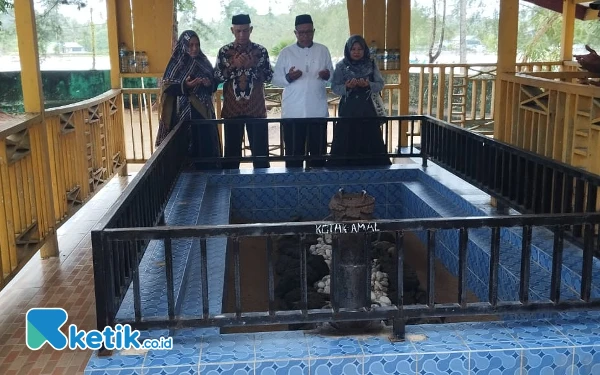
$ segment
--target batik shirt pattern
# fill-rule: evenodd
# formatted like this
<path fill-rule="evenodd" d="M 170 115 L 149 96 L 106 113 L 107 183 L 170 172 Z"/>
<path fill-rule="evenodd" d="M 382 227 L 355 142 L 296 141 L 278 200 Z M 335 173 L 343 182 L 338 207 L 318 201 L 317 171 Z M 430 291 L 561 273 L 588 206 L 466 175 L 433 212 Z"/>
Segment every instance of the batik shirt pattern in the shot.
<path fill-rule="evenodd" d="M 265 118 L 266 114 L 264 83 L 270 81 L 273 74 L 267 50 L 261 45 L 254 43 L 250 43 L 245 47 L 230 43 L 219 50 L 217 58 L 217 65 L 215 69 L 215 76 L 219 81 L 224 82 L 223 93 L 223 101 L 222 118 L 228 118 L 243 116 Z M 232 64 L 233 59 L 236 55 L 244 53 L 251 57 L 248 66 L 243 68 L 235 68 Z"/>

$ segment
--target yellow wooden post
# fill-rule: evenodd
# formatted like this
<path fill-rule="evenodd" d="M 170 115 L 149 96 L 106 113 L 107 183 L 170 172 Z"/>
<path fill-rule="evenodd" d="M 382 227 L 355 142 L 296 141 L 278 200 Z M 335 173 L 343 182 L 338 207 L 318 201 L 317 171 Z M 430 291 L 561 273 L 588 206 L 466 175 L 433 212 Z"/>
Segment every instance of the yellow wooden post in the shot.
<path fill-rule="evenodd" d="M 6 146 L 5 139 L 0 139 L 0 203 L 2 203 L 0 207 L 0 225 L 7 236 L 0 235 L 0 260 L 2 263 L 2 268 L 3 272 L 2 279 L 6 278 L 11 272 L 15 270 L 18 265 L 18 261 L 16 248 L 15 233 L 17 229 L 14 224 L 13 205 L 18 203 L 12 201 L 10 183 L 8 169 L 8 159 L 6 151 Z"/>
<path fill-rule="evenodd" d="M 515 70 L 518 26 L 519 4 L 519 0 L 504 0 L 500 2 L 499 23 L 498 55 L 496 85 L 496 89 L 503 93 L 505 87 L 502 80 L 505 73 L 513 74 Z M 505 140 L 506 112 L 504 109 L 508 99 L 502 95 L 496 95 L 495 100 L 494 127 L 494 138 L 500 140 Z"/>
<path fill-rule="evenodd" d="M 576 4 L 574 0 L 563 0 L 562 24 L 561 47 L 561 60 L 566 61 L 571 61 L 573 56 L 572 55 L 574 34 L 575 12 L 576 8 Z"/>
<path fill-rule="evenodd" d="M 386 48 L 385 31 L 386 27 L 385 23 L 386 15 L 386 4 L 385 0 L 365 0 L 364 9 L 364 19 L 369 21 L 365 22 L 363 28 L 364 30 L 364 38 L 369 46 L 374 40 L 380 49 Z"/>
<path fill-rule="evenodd" d="M 363 35 L 363 0 L 347 0 L 347 9 L 348 13 L 349 25 L 350 34 L 356 34 Z"/>
<path fill-rule="evenodd" d="M 409 114 L 409 92 L 410 80 L 409 76 L 410 54 L 411 7 L 411 0 L 399 0 L 401 2 L 399 22 L 400 22 L 399 36 L 400 44 L 400 102 L 399 115 L 405 115 Z M 401 128 L 401 146 L 408 146 L 408 138 L 406 134 L 408 129 L 408 124 L 404 122 Z"/>
<path fill-rule="evenodd" d="M 135 49 L 139 51 L 145 51 L 148 57 L 149 63 L 149 69 L 151 73 L 159 73 L 163 72 L 167 65 L 171 56 L 172 35 L 170 31 L 173 29 L 173 13 L 174 9 L 173 0 L 131 0 L 132 8 L 134 41 Z"/>
<path fill-rule="evenodd" d="M 116 0 L 106 0 L 107 14 L 107 26 L 109 50 L 111 69 L 110 75 L 111 77 L 111 88 L 116 89 L 121 89 L 120 69 L 119 46 L 117 22 L 117 9 Z"/>
<path fill-rule="evenodd" d="M 42 149 L 44 164 L 44 188 L 49 199 L 45 207 L 50 218 L 55 218 L 53 201 L 54 197 L 52 193 L 48 146 L 48 134 L 45 126 L 43 102 L 44 102 L 39 61 L 38 43 L 33 0 L 22 0 L 14 2 L 14 8 L 21 69 L 21 80 L 25 111 L 41 113 L 42 117 L 41 133 L 43 138 Z M 41 257 L 58 256 L 58 244 L 54 221 L 51 221 L 51 229 L 41 250 Z"/>
<path fill-rule="evenodd" d="M 519 0 L 504 0 L 500 2 L 498 39 L 496 89 L 501 93 L 506 92 L 508 86 L 507 82 L 503 82 L 503 78 L 505 74 L 514 74 L 517 52 L 518 17 L 519 13 Z M 503 141 L 510 141 L 507 138 L 507 114 L 506 107 L 510 101 L 507 95 L 496 95 L 494 99 L 495 112 L 494 113 L 494 138 Z M 494 206 L 497 205 L 496 199 L 492 198 L 490 203 Z"/>
<path fill-rule="evenodd" d="M 120 65 L 119 46 L 120 42 L 119 37 L 119 28 L 118 17 L 119 9 L 117 6 L 117 0 L 107 0 L 106 4 L 107 8 L 107 25 L 109 44 L 109 53 L 111 65 L 111 87 L 114 89 L 121 89 L 122 87 Z M 127 176 L 127 165 L 125 164 L 118 173 L 122 176 Z M 121 110 L 120 113 L 123 114 L 124 105 L 122 96 L 120 96 L 120 106 Z M 127 48 L 133 48 L 133 44 L 132 44 Z M 125 154 L 123 154 L 123 158 L 125 159 Z"/>

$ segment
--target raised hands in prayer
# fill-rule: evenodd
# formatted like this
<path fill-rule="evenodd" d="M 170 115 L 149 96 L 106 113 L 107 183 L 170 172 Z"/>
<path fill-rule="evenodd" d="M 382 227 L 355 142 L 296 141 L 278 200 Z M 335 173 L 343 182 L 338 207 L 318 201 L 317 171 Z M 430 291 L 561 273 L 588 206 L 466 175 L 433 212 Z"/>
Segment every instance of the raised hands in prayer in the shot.
<path fill-rule="evenodd" d="M 301 77 L 302 75 L 302 71 L 295 68 L 295 66 L 292 66 L 289 70 L 287 76 L 290 81 L 294 81 Z"/>
<path fill-rule="evenodd" d="M 185 86 L 190 89 L 198 86 L 203 85 L 207 87 L 211 85 L 212 85 L 212 83 L 210 79 L 206 78 L 193 78 L 189 75 L 185 80 Z"/>
<path fill-rule="evenodd" d="M 600 57 L 595 50 L 588 45 L 584 45 L 586 49 L 589 53 L 585 55 L 574 55 L 576 61 L 580 64 L 582 68 L 590 72 L 596 73 L 600 73 Z"/>
<path fill-rule="evenodd" d="M 360 88 L 368 87 L 369 85 L 369 81 L 363 78 L 355 79 L 357 78 L 352 78 L 352 79 L 346 82 L 346 87 L 350 89 L 352 89 L 356 87 L 362 87 Z"/>
<path fill-rule="evenodd" d="M 330 71 L 327 69 L 326 69 L 319 71 L 319 73 L 318 74 L 321 79 L 326 81 L 329 80 L 330 76 Z"/>
<path fill-rule="evenodd" d="M 246 69 L 244 68 L 249 68 L 253 65 L 252 56 L 251 57 L 248 53 L 242 52 L 244 53 L 239 53 L 235 55 L 232 59 L 232 64 L 235 68 Z"/>

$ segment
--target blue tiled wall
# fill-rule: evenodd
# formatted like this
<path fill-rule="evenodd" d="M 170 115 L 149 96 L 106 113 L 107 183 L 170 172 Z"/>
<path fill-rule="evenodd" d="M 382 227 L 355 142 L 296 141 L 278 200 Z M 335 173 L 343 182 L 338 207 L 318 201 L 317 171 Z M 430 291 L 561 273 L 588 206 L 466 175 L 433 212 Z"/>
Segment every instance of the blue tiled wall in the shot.
<path fill-rule="evenodd" d="M 378 335 L 334 336 L 297 332 L 219 335 L 216 329 L 181 329 L 174 332 L 175 348 L 170 351 L 150 351 L 142 353 L 116 353 L 109 357 L 93 355 L 86 369 L 86 374 L 345 374 L 547 374 L 600 374 L 600 314 L 592 312 L 576 314 L 554 314 L 551 320 L 535 320 L 408 326 L 406 342 L 390 342 L 388 330 Z M 167 209 L 167 222 L 174 224 L 226 224 L 231 213 L 265 218 L 268 210 L 278 212 L 271 220 L 297 213 L 299 207 L 305 207 L 304 214 L 319 219 L 327 215 L 326 208 L 312 208 L 318 204 L 326 207 L 329 198 L 341 185 L 350 191 L 369 190 L 381 205 L 376 212 L 378 218 L 402 218 L 492 214 L 486 195 L 467 187 L 456 178 L 448 180 L 432 173 L 431 167 L 425 172 L 413 168 L 384 171 L 363 171 L 283 173 L 225 173 L 214 175 L 191 174 L 182 176 Z M 180 260 L 174 262 L 181 303 L 181 315 L 197 315 L 201 310 L 197 269 L 186 265 L 199 265 L 197 242 L 189 241 L 181 244 Z M 470 231 L 469 254 L 469 285 L 480 297 L 487 297 L 488 260 L 489 230 Z M 151 246 L 142 263 L 148 279 L 144 314 L 157 315 L 164 306 L 164 287 L 157 288 L 165 268 L 159 264 L 163 253 L 160 244 Z M 518 292 L 511 280 L 518 280 L 519 233 L 512 230 L 502 231 L 501 260 L 503 267 L 500 276 L 506 282 L 501 291 L 501 298 L 512 298 Z M 210 312 L 220 312 L 223 291 L 225 239 L 213 239 L 208 244 Z M 458 238 L 456 231 L 438 231 L 436 235 L 436 253 L 453 273 L 458 266 L 457 250 Z M 535 232 L 532 254 L 538 272 L 547 271 L 548 232 Z M 565 259 L 566 273 L 576 287 L 578 275 L 576 261 Z M 532 295 L 543 294 L 545 286 L 532 280 Z M 168 336 L 168 331 L 144 331 L 142 337 Z M 567 243 L 564 251 L 572 258 L 581 253 Z M 258 202 L 263 202 L 268 208 L 255 209 Z"/>
<path fill-rule="evenodd" d="M 419 171 L 416 166 L 411 168 L 364 171 L 337 171 L 278 174 L 238 175 L 221 175 L 212 177 L 209 183 L 223 184 L 231 187 L 231 215 L 234 220 L 257 222 L 279 222 L 300 219 L 304 221 L 315 220 L 322 220 L 329 215 L 328 203 L 333 196 L 341 187 L 347 192 L 358 192 L 365 190 L 376 199 L 375 217 L 380 219 L 393 218 L 402 218 L 401 205 L 402 198 L 398 194 L 397 186 L 400 181 L 411 181 L 417 178 Z"/>
<path fill-rule="evenodd" d="M 269 181 L 273 186 L 264 185 L 265 176 L 243 177 L 245 184 L 237 184 L 231 190 L 231 216 L 238 220 L 253 222 L 278 222 L 295 220 L 321 220 L 329 215 L 328 202 L 340 187 L 349 192 L 358 192 L 364 190 L 376 198 L 375 217 L 381 219 L 398 219 L 440 217 L 486 216 L 494 212 L 490 210 L 488 196 L 459 180 L 444 180 L 444 183 L 420 170 L 395 172 L 391 177 L 377 170 L 374 174 L 354 171 L 346 172 L 323 173 L 319 176 L 290 175 L 283 177 L 271 176 Z M 483 302 L 488 300 L 490 245 L 491 231 L 488 227 L 469 231 L 467 285 Z M 500 300 L 518 300 L 521 256 L 521 235 L 513 229 L 501 229 L 499 287 L 498 294 Z M 531 263 L 530 300 L 543 300 L 548 298 L 551 261 L 551 253 L 548 249 L 551 232 L 535 228 Z M 458 275 L 458 230 L 442 230 L 436 232 L 436 255 L 451 273 Z M 562 298 L 576 298 L 580 283 L 579 273 L 567 266 L 580 263 L 581 251 L 566 241 L 565 246 L 565 266 L 563 272 L 564 285 L 561 290 Z M 426 242 L 425 232 L 416 232 L 422 242 Z M 310 187 L 303 184 L 305 180 L 311 181 Z M 599 289 L 593 288 L 593 295 L 597 294 Z"/>

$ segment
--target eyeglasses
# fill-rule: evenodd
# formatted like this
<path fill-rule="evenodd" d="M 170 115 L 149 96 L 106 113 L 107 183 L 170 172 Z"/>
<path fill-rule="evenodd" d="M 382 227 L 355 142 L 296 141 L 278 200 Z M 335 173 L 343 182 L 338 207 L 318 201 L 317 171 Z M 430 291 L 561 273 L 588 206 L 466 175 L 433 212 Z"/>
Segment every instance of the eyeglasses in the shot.
<path fill-rule="evenodd" d="M 295 33 L 298 35 L 313 35 L 315 31 L 315 29 L 312 30 L 304 31 L 295 30 Z"/>

